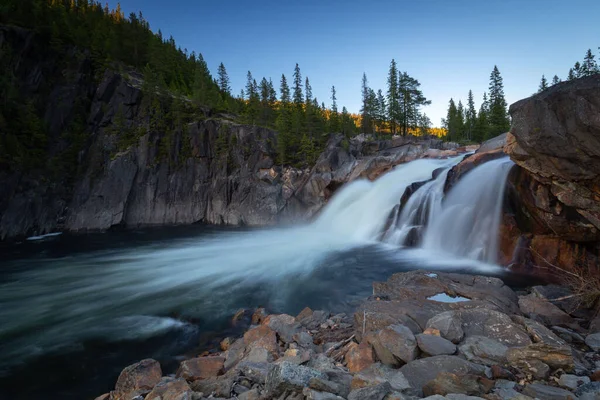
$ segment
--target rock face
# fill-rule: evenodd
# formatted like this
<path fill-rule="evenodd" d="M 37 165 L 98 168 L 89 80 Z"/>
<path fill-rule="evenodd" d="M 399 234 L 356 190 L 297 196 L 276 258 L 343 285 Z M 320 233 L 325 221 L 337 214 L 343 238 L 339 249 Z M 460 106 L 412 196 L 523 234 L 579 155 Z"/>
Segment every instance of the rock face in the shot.
<path fill-rule="evenodd" d="M 513 124 L 504 150 L 520 168 L 513 171 L 509 177 L 508 193 L 512 204 L 512 220 L 505 222 L 520 239 L 504 246 L 505 256 L 514 264 L 525 266 L 533 264 L 547 268 L 551 265 L 569 269 L 587 269 L 596 270 L 599 266 L 600 216 L 600 74 L 556 85 L 541 93 L 513 104 L 510 108 Z M 518 252 L 514 248 L 526 250 Z"/>
<path fill-rule="evenodd" d="M 0 239 L 58 231 L 102 230 L 117 226 L 131 226 L 204 223 L 246 225 L 268 225 L 283 221 L 305 220 L 315 214 L 343 183 L 359 178 L 374 179 L 394 166 L 417 158 L 449 156 L 446 150 L 458 147 L 436 139 L 396 138 L 384 141 L 362 136 L 347 141 L 341 135 L 333 136 L 313 168 L 301 169 L 276 165 L 278 133 L 268 129 L 235 123 L 228 115 L 214 114 L 207 110 L 182 124 L 182 129 L 149 128 L 147 99 L 142 91 L 143 77 L 134 71 L 121 74 L 110 70 L 94 70 L 89 56 L 65 66 L 38 48 L 36 34 L 22 29 L 0 25 L 0 42 L 11 47 L 16 56 L 14 61 L 15 75 L 22 83 L 20 89 L 27 93 L 50 93 L 38 102 L 46 105 L 43 113 L 52 143 L 47 156 L 61 158 L 65 143 L 59 139 L 77 122 L 80 126 L 82 146 L 68 166 L 69 178 L 53 175 L 48 171 L 19 172 L 0 164 Z M 187 113 L 192 108 L 183 100 L 181 107 Z"/>

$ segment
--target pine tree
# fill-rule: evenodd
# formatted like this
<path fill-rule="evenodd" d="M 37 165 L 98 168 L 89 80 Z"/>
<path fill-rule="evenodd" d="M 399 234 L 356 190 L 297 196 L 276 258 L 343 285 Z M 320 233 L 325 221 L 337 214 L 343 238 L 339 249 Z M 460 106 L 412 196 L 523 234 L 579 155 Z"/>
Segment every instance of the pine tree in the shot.
<path fill-rule="evenodd" d="M 314 136 L 314 132 L 316 124 L 315 117 L 316 117 L 315 113 L 319 107 L 318 103 L 314 107 L 313 101 L 312 88 L 309 81 L 309 77 L 306 77 L 305 82 L 305 106 L 304 108 L 306 129 L 309 134 L 309 139 L 312 139 Z"/>
<path fill-rule="evenodd" d="M 291 104 L 290 89 L 288 85 L 286 77 L 282 74 L 280 85 L 280 91 L 281 95 L 279 109 L 279 113 L 276 122 L 276 128 L 279 133 L 277 143 L 278 161 L 282 164 L 288 162 L 288 156 L 291 138 L 290 137 L 292 121 L 291 120 L 291 109 L 290 111 Z"/>
<path fill-rule="evenodd" d="M 231 93 L 230 81 L 227 72 L 223 63 L 220 63 L 219 67 L 218 68 L 218 81 L 219 89 L 224 93 L 228 95 L 232 94 Z"/>
<path fill-rule="evenodd" d="M 379 130 L 379 131 L 383 131 L 386 121 L 386 102 L 381 89 L 379 89 L 377 93 L 376 108 L 376 118 Z"/>
<path fill-rule="evenodd" d="M 488 119 L 489 105 L 486 93 L 484 91 L 483 100 L 478 113 L 474 131 L 473 140 L 479 142 L 483 142 L 488 135 Z"/>
<path fill-rule="evenodd" d="M 466 126 L 467 139 L 471 141 L 473 138 L 473 131 L 474 131 L 477 118 L 472 90 L 469 90 L 468 97 L 465 122 Z"/>
<path fill-rule="evenodd" d="M 294 79 L 294 84 L 293 101 L 297 108 L 301 108 L 304 100 L 303 98 L 302 85 L 302 79 L 299 66 L 296 62 L 296 64 L 293 75 Z"/>
<path fill-rule="evenodd" d="M 507 111 L 507 104 L 504 96 L 503 85 L 503 81 L 497 66 L 495 66 L 490 76 L 489 97 L 489 130 L 488 135 L 491 137 L 507 132 L 510 128 L 510 122 Z"/>
<path fill-rule="evenodd" d="M 447 132 L 447 137 L 449 141 L 454 141 L 458 139 L 457 113 L 457 108 L 455 103 L 452 97 L 449 102 L 449 108 L 448 106 L 447 116 L 443 124 Z"/>
<path fill-rule="evenodd" d="M 575 73 L 572 67 L 569 71 L 567 79 L 568 81 L 572 81 L 572 80 L 576 79 Z"/>
<path fill-rule="evenodd" d="M 579 78 L 583 76 L 582 73 L 583 73 L 581 65 L 579 62 L 576 62 L 573 69 L 574 71 L 575 78 Z"/>
<path fill-rule="evenodd" d="M 388 85 L 387 96 L 387 103 L 388 107 L 387 118 L 390 123 L 390 128 L 393 136 L 396 132 L 396 126 L 400 120 L 400 116 L 401 112 L 399 104 L 398 79 L 398 72 L 396 63 L 394 59 L 392 59 L 389 69 L 387 81 Z"/>
<path fill-rule="evenodd" d="M 538 93 L 540 93 L 548 88 L 548 83 L 545 77 L 545 75 L 542 75 L 542 76 L 538 90 Z"/>
<path fill-rule="evenodd" d="M 331 86 L 331 98 L 332 102 L 331 111 L 329 119 L 329 131 L 332 133 L 336 133 L 340 131 L 340 117 L 338 113 L 337 102 L 336 91 L 335 86 Z"/>
<path fill-rule="evenodd" d="M 584 58 L 584 62 L 581 66 L 581 76 L 589 76 L 595 74 L 599 72 L 598 66 L 595 60 L 595 57 L 592 52 L 589 48 Z"/>
<path fill-rule="evenodd" d="M 555 85 L 561 82 L 560 78 L 556 75 L 555 74 L 552 80 L 552 85 Z"/>
<path fill-rule="evenodd" d="M 247 102 L 245 115 L 247 116 L 248 123 L 255 124 L 260 111 L 259 112 L 260 104 L 260 99 L 258 91 L 258 86 L 250 71 L 247 71 L 247 81 L 245 89 L 246 96 L 248 97 L 248 102 Z"/>
<path fill-rule="evenodd" d="M 457 107 L 456 119 L 456 123 L 457 137 L 461 140 L 465 138 L 465 110 L 461 100 L 459 100 Z"/>
<path fill-rule="evenodd" d="M 372 133 L 372 125 L 370 104 L 370 93 L 371 89 L 369 88 L 366 73 L 363 73 L 362 83 L 361 88 L 362 97 L 361 120 L 361 131 L 364 133 Z"/>
<path fill-rule="evenodd" d="M 417 129 L 420 113 L 420 107 L 431 104 L 431 101 L 427 100 L 420 89 L 420 82 L 416 79 L 404 72 L 399 75 L 398 93 L 399 91 L 399 105 L 401 110 L 400 119 L 403 137 L 407 135 L 409 128 L 413 129 Z"/>
<path fill-rule="evenodd" d="M 343 107 L 341 116 L 342 132 L 347 138 L 348 138 L 354 134 L 356 129 L 356 126 L 350 115 L 347 110 L 346 107 Z"/>

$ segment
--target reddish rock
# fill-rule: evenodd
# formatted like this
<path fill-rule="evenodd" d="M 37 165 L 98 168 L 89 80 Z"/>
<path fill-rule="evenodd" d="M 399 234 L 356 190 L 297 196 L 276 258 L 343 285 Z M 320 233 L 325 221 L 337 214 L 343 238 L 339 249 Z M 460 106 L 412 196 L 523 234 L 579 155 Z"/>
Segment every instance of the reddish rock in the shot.
<path fill-rule="evenodd" d="M 600 381 L 600 370 L 598 370 L 593 373 L 592 374 L 590 377 L 591 380 L 596 382 Z"/>
<path fill-rule="evenodd" d="M 203 357 L 190 359 L 182 362 L 177 372 L 176 376 L 191 382 L 201 379 L 205 379 L 218 376 L 218 375 L 222 374 L 225 360 L 225 357 L 215 356 L 211 356 L 209 357 Z"/>
<path fill-rule="evenodd" d="M 193 392 L 192 390 L 185 380 L 181 379 L 176 380 L 168 382 L 161 382 L 156 385 L 153 389 L 145 398 L 149 400 L 154 400 L 158 399 L 163 400 L 180 400 L 184 399 L 191 398 Z"/>
<path fill-rule="evenodd" d="M 226 351 L 231 347 L 231 343 L 232 345 L 234 339 L 227 337 L 220 342 L 220 347 L 222 351 Z"/>
<path fill-rule="evenodd" d="M 506 156 L 502 148 L 498 148 L 485 152 L 479 152 L 468 157 L 454 167 L 449 171 L 447 180 L 444 188 L 445 192 L 449 191 L 451 187 L 455 185 L 461 177 L 472 170 L 476 167 L 490 161 L 498 159 Z"/>
<path fill-rule="evenodd" d="M 423 334 L 428 335 L 437 336 L 441 336 L 440 330 L 439 329 L 431 328 L 426 328 L 423 332 Z"/>
<path fill-rule="evenodd" d="M 128 400 L 133 397 L 150 392 L 155 385 L 161 380 L 162 372 L 160 365 L 156 360 L 150 359 L 145 359 L 137 363 L 126 367 L 120 374 L 116 384 L 115 389 L 111 394 L 111 400 Z"/>
<path fill-rule="evenodd" d="M 270 353 L 276 356 L 279 351 L 279 347 L 277 343 L 277 339 L 275 331 L 274 331 L 266 325 L 263 324 L 246 332 L 243 339 L 245 345 L 247 349 L 265 349 Z"/>
<path fill-rule="evenodd" d="M 368 367 L 374 363 L 374 356 L 372 347 L 368 343 L 364 342 L 357 344 L 353 342 L 349 346 L 349 348 L 345 355 L 345 361 L 347 365 L 349 372 L 354 373 L 358 372 Z"/>
<path fill-rule="evenodd" d="M 251 322 L 253 325 L 257 325 L 261 323 L 268 315 L 265 310 L 264 308 L 258 308 L 253 314 L 251 318 Z"/>

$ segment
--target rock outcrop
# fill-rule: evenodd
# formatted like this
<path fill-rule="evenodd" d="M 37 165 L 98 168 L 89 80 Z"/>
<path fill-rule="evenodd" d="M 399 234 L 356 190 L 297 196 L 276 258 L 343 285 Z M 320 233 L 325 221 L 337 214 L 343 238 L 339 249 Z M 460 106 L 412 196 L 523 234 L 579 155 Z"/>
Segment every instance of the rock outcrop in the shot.
<path fill-rule="evenodd" d="M 509 263 L 522 266 L 535 265 L 547 268 L 554 266 L 571 270 L 597 270 L 600 265 L 600 134 L 600 74 L 559 84 L 543 92 L 513 104 L 509 109 L 513 120 L 511 130 L 506 139 L 505 151 L 520 168 L 515 168 L 509 177 L 508 191 L 511 215 L 507 216 L 503 225 L 504 256 Z"/>

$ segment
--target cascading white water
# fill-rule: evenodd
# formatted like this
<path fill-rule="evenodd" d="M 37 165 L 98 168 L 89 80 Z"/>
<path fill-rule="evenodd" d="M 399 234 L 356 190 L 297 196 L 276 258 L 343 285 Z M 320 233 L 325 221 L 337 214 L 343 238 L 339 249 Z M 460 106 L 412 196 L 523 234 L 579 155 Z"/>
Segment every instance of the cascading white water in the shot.
<path fill-rule="evenodd" d="M 492 264 L 496 262 L 498 250 L 498 236 L 506 179 L 513 162 L 508 157 L 491 161 L 477 167 L 462 177 L 450 191 L 439 209 L 431 216 L 424 235 L 422 247 L 433 252 L 445 252 L 455 256 L 478 260 Z"/>
<path fill-rule="evenodd" d="M 373 182 L 358 180 L 347 185 L 331 199 L 313 226 L 320 231 L 329 231 L 334 234 L 346 236 L 350 236 L 353 240 L 366 241 L 373 241 L 378 240 L 387 221 L 390 213 L 396 205 L 408 186 L 415 182 L 430 180 L 434 170 L 451 166 L 459 161 L 463 157 L 456 157 L 449 159 L 421 159 L 400 165 Z"/>

